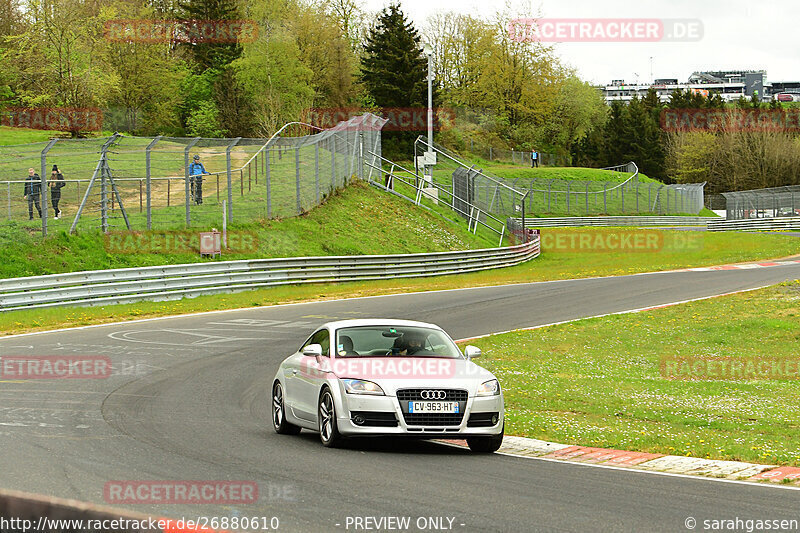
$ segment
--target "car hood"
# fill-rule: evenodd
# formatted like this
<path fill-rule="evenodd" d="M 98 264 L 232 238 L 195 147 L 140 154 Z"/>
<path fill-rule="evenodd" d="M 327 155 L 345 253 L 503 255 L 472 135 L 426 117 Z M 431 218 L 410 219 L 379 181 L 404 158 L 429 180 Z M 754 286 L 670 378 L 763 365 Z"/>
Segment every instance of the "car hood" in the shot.
<path fill-rule="evenodd" d="M 333 362 L 332 372 L 340 379 L 359 379 L 368 380 L 379 384 L 387 395 L 394 396 L 398 389 L 435 387 L 440 388 L 461 388 L 469 391 L 470 396 L 474 395 L 479 384 L 495 378 L 492 373 L 472 362 L 464 359 L 450 359 L 423 357 L 419 358 L 407 357 L 381 357 L 377 358 L 356 357 L 352 358 L 339 358 Z"/>

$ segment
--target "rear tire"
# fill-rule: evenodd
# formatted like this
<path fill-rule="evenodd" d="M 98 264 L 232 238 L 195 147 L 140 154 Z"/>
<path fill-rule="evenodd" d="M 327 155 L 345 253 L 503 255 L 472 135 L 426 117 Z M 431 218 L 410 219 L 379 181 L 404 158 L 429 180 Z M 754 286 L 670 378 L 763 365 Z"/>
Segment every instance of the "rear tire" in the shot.
<path fill-rule="evenodd" d="M 471 451 L 475 453 L 492 453 L 497 451 L 502 445 L 504 434 L 504 425 L 501 433 L 495 436 L 485 437 L 475 437 L 467 438 L 467 443 Z"/>
<path fill-rule="evenodd" d="M 336 419 L 335 403 L 330 390 L 326 388 L 321 394 L 318 407 L 318 415 L 320 438 L 323 446 L 332 448 L 338 446 L 341 442 L 342 438 L 339 432 Z"/>
<path fill-rule="evenodd" d="M 277 380 L 273 386 L 272 401 L 272 418 L 274 430 L 279 434 L 296 435 L 300 433 L 301 428 L 295 425 L 290 423 L 286 420 L 286 416 L 284 396 L 281 383 Z"/>

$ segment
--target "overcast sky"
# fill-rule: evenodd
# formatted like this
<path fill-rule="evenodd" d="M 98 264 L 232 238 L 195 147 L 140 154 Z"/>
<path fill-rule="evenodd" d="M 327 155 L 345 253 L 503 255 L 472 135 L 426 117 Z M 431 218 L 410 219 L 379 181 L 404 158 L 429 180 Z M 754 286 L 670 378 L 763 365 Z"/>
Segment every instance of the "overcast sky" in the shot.
<path fill-rule="evenodd" d="M 692 72 L 702 70 L 765 69 L 769 81 L 800 81 L 800 26 L 800 0 L 636 0 L 533 0 L 530 9 L 521 10 L 524 1 L 517 0 L 512 2 L 520 16 L 559 18 L 639 18 L 699 19 L 703 25 L 703 37 L 699 42 L 619 43 L 561 43 L 556 45 L 557 55 L 566 63 L 575 68 L 583 79 L 602 85 L 614 79 L 623 79 L 629 83 L 650 81 L 651 69 L 654 78 L 677 78 L 684 83 Z M 504 2 L 487 0 L 400 0 L 403 9 L 420 30 L 431 13 L 451 11 L 490 17 Z M 364 0 L 369 11 L 379 11 L 389 0 Z"/>

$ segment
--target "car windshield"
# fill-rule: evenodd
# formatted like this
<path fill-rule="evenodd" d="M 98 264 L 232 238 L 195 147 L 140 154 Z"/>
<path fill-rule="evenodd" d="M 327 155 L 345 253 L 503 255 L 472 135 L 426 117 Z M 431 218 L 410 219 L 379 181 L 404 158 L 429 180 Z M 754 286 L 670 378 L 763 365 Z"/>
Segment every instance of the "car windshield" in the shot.
<path fill-rule="evenodd" d="M 451 339 L 443 331 L 430 328 L 410 326 L 358 326 L 338 329 L 336 336 L 336 357 L 381 357 L 385 356 L 408 357 L 422 357 L 463 358 L 461 352 Z"/>

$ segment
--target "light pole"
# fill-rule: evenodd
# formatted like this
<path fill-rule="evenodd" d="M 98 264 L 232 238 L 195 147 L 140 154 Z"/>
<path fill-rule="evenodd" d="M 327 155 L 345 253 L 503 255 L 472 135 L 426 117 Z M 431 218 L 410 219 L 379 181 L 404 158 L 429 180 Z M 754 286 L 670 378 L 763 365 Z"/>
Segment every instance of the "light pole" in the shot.
<path fill-rule="evenodd" d="M 428 75 L 427 73 L 428 93 L 427 126 L 427 138 L 428 148 L 425 155 L 424 178 L 428 185 L 432 183 L 432 171 L 435 164 L 435 154 L 433 148 L 433 112 L 432 97 L 433 93 L 432 88 L 432 64 L 433 48 L 429 42 L 423 42 L 423 52 L 427 57 Z"/>

